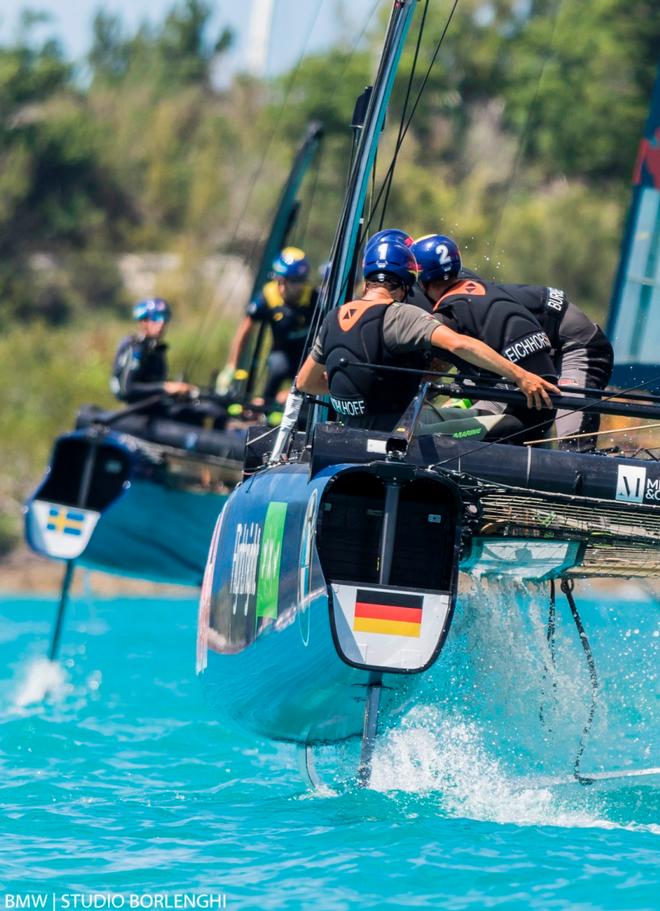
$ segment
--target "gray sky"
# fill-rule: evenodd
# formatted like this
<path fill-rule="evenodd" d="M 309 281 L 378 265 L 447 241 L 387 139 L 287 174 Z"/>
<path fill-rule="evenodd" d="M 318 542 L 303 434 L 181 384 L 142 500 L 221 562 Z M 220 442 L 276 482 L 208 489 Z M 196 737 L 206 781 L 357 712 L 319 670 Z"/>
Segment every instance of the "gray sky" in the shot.
<path fill-rule="evenodd" d="M 308 33 L 313 25 L 307 46 L 308 51 L 321 48 L 344 36 L 353 34 L 362 27 L 376 0 L 275 0 L 275 16 L 270 46 L 268 72 L 275 73 L 295 63 L 303 50 Z M 55 32 L 69 54 L 76 58 L 82 57 L 88 48 L 91 34 L 91 24 L 95 12 L 101 5 L 105 12 L 118 12 L 128 27 L 132 27 L 144 20 L 159 21 L 174 4 L 175 0 L 0 0 L 0 40 L 5 41 L 13 34 L 22 11 L 27 9 L 45 11 L 52 15 L 52 25 L 48 31 Z M 215 10 L 213 22 L 214 26 L 230 25 L 236 36 L 236 44 L 231 69 L 241 68 L 251 0 L 237 3 L 229 0 L 215 0 L 212 4 Z M 379 0 L 378 9 L 388 5 L 387 0 Z"/>

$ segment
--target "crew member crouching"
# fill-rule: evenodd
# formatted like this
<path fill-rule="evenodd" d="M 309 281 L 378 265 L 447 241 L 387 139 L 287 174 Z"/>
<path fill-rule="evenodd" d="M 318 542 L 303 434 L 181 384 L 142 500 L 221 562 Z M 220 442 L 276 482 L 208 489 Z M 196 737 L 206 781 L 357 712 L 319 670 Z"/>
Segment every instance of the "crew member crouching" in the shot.
<path fill-rule="evenodd" d="M 418 263 L 418 283 L 433 304 L 433 313 L 447 327 L 481 341 L 499 353 L 510 363 L 540 376 L 552 384 L 556 382 L 556 370 L 552 357 L 552 345 L 547 333 L 531 312 L 509 294 L 503 287 L 474 278 L 464 278 L 461 274 L 462 263 L 459 248 L 453 239 L 443 235 L 430 235 L 416 241 L 411 248 Z M 481 400 L 475 404 L 480 413 L 500 414 L 513 416 L 524 425 L 526 440 L 544 437 L 552 426 L 556 412 L 548 399 L 541 414 L 533 414 L 523 406 Z M 486 368 L 490 374 L 487 379 L 495 381 L 493 374 L 506 375 L 503 371 L 496 371 Z"/>
<path fill-rule="evenodd" d="M 503 357 L 481 341 L 456 332 L 416 306 L 404 302 L 417 276 L 417 264 L 410 248 L 399 242 L 385 241 L 368 246 L 363 264 L 365 283 L 363 296 L 331 311 L 325 318 L 312 349 L 295 380 L 299 390 L 312 394 L 329 394 L 333 407 L 347 425 L 386 431 L 391 431 L 417 391 L 422 372 L 429 367 L 432 355 L 444 356 L 447 352 L 483 370 L 491 371 L 516 383 L 526 396 L 529 408 L 551 409 L 548 393 L 558 391 L 552 384 Z M 404 373 L 388 368 L 412 368 L 420 373 Z"/>

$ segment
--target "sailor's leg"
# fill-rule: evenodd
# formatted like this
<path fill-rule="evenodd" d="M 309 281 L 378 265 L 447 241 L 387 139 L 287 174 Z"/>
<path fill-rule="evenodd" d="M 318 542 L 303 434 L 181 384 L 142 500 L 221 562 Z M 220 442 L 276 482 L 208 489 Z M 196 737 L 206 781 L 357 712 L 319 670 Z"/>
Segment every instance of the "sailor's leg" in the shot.
<path fill-rule="evenodd" d="M 607 386 L 612 371 L 612 349 L 604 334 L 600 333 L 602 339 L 598 338 L 593 345 L 562 352 L 559 364 L 559 378 L 558 383 L 562 388 L 572 386 L 603 389 Z M 598 431 L 600 424 L 600 416 L 592 411 L 562 409 L 557 412 L 556 424 L 557 436 L 569 436 L 575 434 L 590 434 Z M 559 448 L 576 451 L 589 451 L 595 449 L 596 439 L 593 435 L 576 439 L 568 439 L 559 443 Z"/>
<path fill-rule="evenodd" d="M 420 421 L 417 430 L 418 435 L 429 434 L 440 434 L 450 436 L 455 439 L 462 439 L 487 442 L 505 439 L 513 443 L 519 442 L 518 438 L 523 429 L 523 424 L 514 416 L 503 412 L 491 414 L 479 412 L 476 408 L 464 409 L 443 408 L 425 415 L 426 420 Z"/>

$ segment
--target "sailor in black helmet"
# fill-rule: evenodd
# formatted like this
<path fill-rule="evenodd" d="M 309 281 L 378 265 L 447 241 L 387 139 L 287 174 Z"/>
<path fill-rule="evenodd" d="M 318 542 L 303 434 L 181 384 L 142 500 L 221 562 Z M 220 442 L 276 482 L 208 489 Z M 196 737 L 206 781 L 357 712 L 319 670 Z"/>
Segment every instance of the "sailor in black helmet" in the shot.
<path fill-rule="evenodd" d="M 185 382 L 167 380 L 167 345 L 164 340 L 166 328 L 171 318 L 171 309 L 168 303 L 160 298 L 149 298 L 139 302 L 134 306 L 132 315 L 139 327 L 137 332 L 122 339 L 115 355 L 110 383 L 112 392 L 122 401 L 131 404 L 160 392 L 170 395 L 189 395 L 198 393 L 197 387 Z"/>
<path fill-rule="evenodd" d="M 530 408 L 549 408 L 548 391 L 557 391 L 552 384 L 514 364 L 480 341 L 455 332 L 415 306 L 405 303 L 406 297 L 416 278 L 417 265 L 409 247 L 397 242 L 386 241 L 368 246 L 363 264 L 365 287 L 362 297 L 331 311 L 325 318 L 311 351 L 295 381 L 299 390 L 313 394 L 329 393 L 333 407 L 348 425 L 390 431 L 417 391 L 422 375 L 381 371 L 361 365 L 403 366 L 421 370 L 428 369 L 435 348 L 441 349 L 479 368 L 492 371 L 515 382 L 526 396 Z"/>
<path fill-rule="evenodd" d="M 564 291 L 554 287 L 484 281 L 478 274 L 462 265 L 459 274 L 460 279 L 474 279 L 488 287 L 501 290 L 527 309 L 535 318 L 546 333 L 552 346 L 551 354 L 558 378 L 558 387 L 572 386 L 605 389 L 610 379 L 613 363 L 613 348 L 603 330 L 569 299 Z M 579 435 L 572 439 L 562 440 L 559 445 L 561 449 L 586 450 L 594 448 L 596 438 L 590 435 L 599 429 L 600 416 L 595 412 L 579 410 L 558 410 L 554 424 L 556 435 L 562 437 Z M 415 242 L 419 245 L 445 244 L 458 249 L 452 239 L 443 235 L 430 235 Z M 423 258 L 418 245 L 417 254 Z"/>

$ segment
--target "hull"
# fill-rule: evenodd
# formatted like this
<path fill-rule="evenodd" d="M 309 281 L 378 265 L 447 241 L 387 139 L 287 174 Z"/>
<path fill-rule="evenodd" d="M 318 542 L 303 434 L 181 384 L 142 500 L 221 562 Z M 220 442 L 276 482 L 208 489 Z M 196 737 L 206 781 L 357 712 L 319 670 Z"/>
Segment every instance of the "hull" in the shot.
<path fill-rule="evenodd" d="M 315 743 L 341 740 L 362 734 L 365 694 L 377 675 L 382 691 L 380 713 L 382 718 L 394 718 L 407 707 L 422 679 L 418 671 L 434 662 L 449 628 L 454 599 L 447 593 L 416 586 L 405 572 L 408 562 L 394 557 L 387 585 L 369 571 L 380 559 L 377 553 L 384 511 L 379 497 L 388 484 L 368 472 L 337 464 L 312 476 L 308 464 L 282 466 L 254 476 L 233 492 L 216 526 L 200 602 L 197 664 L 209 698 L 223 720 L 276 740 Z M 357 624 L 345 614 L 343 600 L 349 596 L 349 609 L 375 591 L 375 601 L 402 602 L 400 610 L 386 605 L 385 613 L 416 610 L 405 606 L 406 598 L 417 599 L 423 619 L 418 630 L 394 636 L 384 620 L 379 631 L 356 634 Z M 436 585 L 455 590 L 453 527 L 441 530 L 446 539 L 448 571 Z M 415 510 L 429 510 L 418 498 L 400 493 L 398 528 L 407 535 L 406 520 Z M 364 499 L 355 515 L 350 503 L 355 495 Z M 447 513 L 454 507 L 453 490 L 443 507 Z M 410 486 L 429 484 L 428 479 L 411 478 Z"/>
<path fill-rule="evenodd" d="M 268 738 L 305 744 L 339 741 L 360 735 L 362 731 L 366 691 L 370 677 L 369 673 L 351 667 L 341 660 L 333 643 L 327 597 L 324 589 L 303 611 L 297 612 L 283 629 L 261 637 L 250 649 L 234 655 L 226 655 L 209 648 L 203 675 L 204 687 L 209 701 L 223 722 Z M 391 674 L 384 677 L 384 691 L 381 705 L 383 717 L 395 717 L 406 708 L 421 682 L 420 677 L 404 677 Z"/>
<path fill-rule="evenodd" d="M 395 718 L 414 696 L 424 675 L 436 660 L 450 625 L 458 569 L 471 574 L 539 580 L 598 575 L 649 577 L 660 574 L 660 507 L 655 504 L 660 478 L 658 462 L 460 441 L 440 436 L 413 438 L 408 450 L 386 457 L 391 440 L 386 434 L 319 424 L 310 449 L 294 448 L 292 461 L 257 471 L 231 495 L 214 531 L 201 597 L 198 636 L 198 669 L 220 718 L 270 738 L 308 743 L 332 741 L 361 735 L 366 695 L 376 676 L 382 682 L 381 720 Z M 415 602 L 425 623 L 444 598 L 452 604 L 436 624 L 437 646 L 410 658 L 411 638 L 391 636 L 386 614 L 398 620 Z M 379 574 L 385 550 L 389 490 L 397 488 L 391 565 L 387 580 Z M 375 635 L 360 635 L 375 622 L 380 625 Z M 423 645 L 423 629 L 413 644 Z"/>
<path fill-rule="evenodd" d="M 228 496 L 230 487 L 218 477 L 218 469 L 208 457 L 191 458 L 187 453 L 168 452 L 125 434 L 84 430 L 64 435 L 57 440 L 46 476 L 25 506 L 25 534 L 28 545 L 38 554 L 58 560 L 74 560 L 76 564 L 95 570 L 153 581 L 196 586 L 200 585 L 214 524 Z"/>

